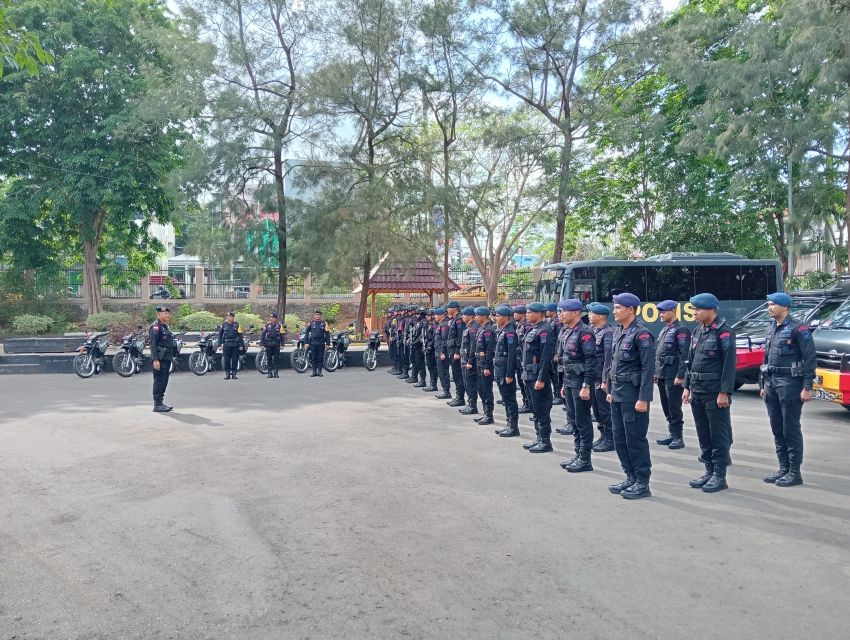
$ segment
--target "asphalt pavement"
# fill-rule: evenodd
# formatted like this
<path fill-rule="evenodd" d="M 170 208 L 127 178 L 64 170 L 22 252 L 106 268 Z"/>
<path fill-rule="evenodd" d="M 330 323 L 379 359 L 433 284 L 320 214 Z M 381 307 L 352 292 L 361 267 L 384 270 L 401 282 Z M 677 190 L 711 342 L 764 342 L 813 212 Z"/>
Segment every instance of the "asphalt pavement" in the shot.
<path fill-rule="evenodd" d="M 605 487 L 622 476 L 614 453 L 594 454 L 592 473 L 568 474 L 557 463 L 572 454 L 571 439 L 555 436 L 556 453 L 532 455 L 520 448 L 534 433 L 527 417 L 521 417 L 522 439 L 501 439 L 429 395 L 386 374 L 357 368 L 313 378 L 288 371 L 271 381 L 250 370 L 229 383 L 217 373 L 198 378 L 186 372 L 173 376 L 166 400 L 176 408 L 170 414 L 152 414 L 149 374 L 126 379 L 110 374 L 86 380 L 66 375 L 2 376 L 0 389 L 0 640 L 69 639 L 501 639 L 786 638 L 847 639 L 850 588 L 850 411 L 817 401 L 804 409 L 805 486 L 781 490 L 760 480 L 777 466 L 763 404 L 751 388 L 733 399 L 734 463 L 728 474 L 730 490 L 711 495 L 689 488 L 686 481 L 701 474 L 693 422 L 687 417 L 684 450 L 672 451 L 653 445 L 652 498 L 631 502 L 610 494 Z M 652 440 L 663 433 L 660 407 L 653 403 L 651 429 Z"/>

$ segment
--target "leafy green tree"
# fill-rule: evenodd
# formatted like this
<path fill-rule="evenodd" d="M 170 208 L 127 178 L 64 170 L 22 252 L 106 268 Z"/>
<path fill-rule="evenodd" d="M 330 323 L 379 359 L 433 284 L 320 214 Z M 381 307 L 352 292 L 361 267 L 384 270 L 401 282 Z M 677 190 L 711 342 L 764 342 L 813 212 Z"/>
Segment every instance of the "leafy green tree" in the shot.
<path fill-rule="evenodd" d="M 25 70 L 30 76 L 38 75 L 40 66 L 51 63 L 53 58 L 50 52 L 44 50 L 37 35 L 17 26 L 14 20 L 13 0 L 0 0 L 0 78 L 2 78 L 7 66 L 14 70 Z"/>

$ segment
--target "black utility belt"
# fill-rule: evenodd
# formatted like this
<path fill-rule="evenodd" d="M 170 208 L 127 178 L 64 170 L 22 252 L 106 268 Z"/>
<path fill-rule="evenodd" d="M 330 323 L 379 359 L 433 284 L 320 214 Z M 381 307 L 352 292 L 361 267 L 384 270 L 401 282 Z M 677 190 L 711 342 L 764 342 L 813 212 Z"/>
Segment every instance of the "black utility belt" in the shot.
<path fill-rule="evenodd" d="M 639 386 L 640 382 L 641 375 L 639 372 L 634 374 L 616 374 L 612 375 L 612 380 L 619 382 L 629 382 L 635 386 Z"/>
<path fill-rule="evenodd" d="M 677 359 L 676 356 L 661 356 L 658 360 L 658 364 L 669 365 L 675 364 Z"/>
<path fill-rule="evenodd" d="M 691 372 L 689 375 L 689 379 L 697 381 L 712 381 L 721 379 L 721 373 L 697 373 Z"/>
<path fill-rule="evenodd" d="M 537 364 L 525 364 L 522 369 L 526 372 L 532 373 L 536 373 L 539 369 L 539 365 Z"/>
<path fill-rule="evenodd" d="M 792 363 L 790 367 L 781 367 L 770 365 L 761 365 L 760 369 L 763 375 L 789 375 L 792 377 L 803 377 L 804 375 L 802 362 L 795 362 L 797 363 Z"/>

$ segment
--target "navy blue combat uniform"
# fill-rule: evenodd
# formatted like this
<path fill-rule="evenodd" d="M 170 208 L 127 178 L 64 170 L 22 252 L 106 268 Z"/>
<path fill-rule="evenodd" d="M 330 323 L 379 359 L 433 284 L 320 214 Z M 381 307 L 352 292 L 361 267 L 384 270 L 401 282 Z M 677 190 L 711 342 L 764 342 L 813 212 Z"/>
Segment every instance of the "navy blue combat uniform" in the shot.
<path fill-rule="evenodd" d="M 495 403 L 493 391 L 494 373 L 494 363 L 496 344 L 496 326 L 488 320 L 484 320 L 490 312 L 486 307 L 478 307 L 475 314 L 485 322 L 478 329 L 474 348 L 476 359 L 478 394 L 481 399 L 484 416 L 476 421 L 481 425 L 493 424 L 493 412 Z"/>
<path fill-rule="evenodd" d="M 689 483 L 693 487 L 708 492 L 718 491 L 726 488 L 726 468 L 731 463 L 730 450 L 732 442 L 732 430 L 730 406 L 720 407 L 717 402 L 719 393 L 728 394 L 730 401 L 734 391 L 737 359 L 735 333 L 724 320 L 716 318 L 711 324 L 700 326 L 693 331 L 684 386 L 690 392 L 690 401 L 701 452 L 700 458 L 706 466 L 706 473 L 700 478 Z M 717 309 L 719 305 L 717 298 L 710 294 L 699 294 L 691 299 L 691 304 L 698 309 Z"/>
<path fill-rule="evenodd" d="M 239 358 L 239 353 L 245 349 L 243 334 L 238 322 L 230 322 L 226 321 L 220 325 L 219 332 L 219 343 L 223 348 L 222 366 L 225 372 L 225 379 L 237 379 L 237 373 Z M 230 312 L 229 316 L 234 315 Z"/>
<path fill-rule="evenodd" d="M 448 319 L 447 351 L 452 378 L 455 384 L 456 395 L 453 400 L 448 403 L 451 406 L 463 406 L 465 403 L 465 387 L 464 383 L 463 370 L 460 359 L 460 350 L 462 337 L 465 326 L 459 312 L 453 318 Z M 455 301 L 450 301 L 446 308 L 459 308 L 459 304 Z"/>
<path fill-rule="evenodd" d="M 683 427 L 682 396 L 684 389 L 681 382 L 675 385 L 676 380 L 684 381 L 691 339 L 691 331 L 676 320 L 664 326 L 658 336 L 656 353 L 655 374 L 662 409 L 668 424 L 668 437 L 656 440 L 657 444 L 667 446 L 671 449 L 679 449 L 684 447 L 683 436 Z M 674 301 L 664 301 L 658 304 L 659 310 L 666 311 L 677 307 Z"/>
<path fill-rule="evenodd" d="M 580 321 L 573 327 L 564 326 L 559 338 L 559 365 L 563 373 L 563 389 L 565 402 L 571 406 L 571 412 L 574 417 L 574 443 L 576 456 L 561 465 L 569 471 L 580 471 L 593 470 L 590 465 L 593 436 L 593 429 L 591 417 L 592 395 L 596 357 L 596 347 L 593 332 L 587 325 Z M 579 396 L 583 388 L 588 389 L 588 399 L 584 400 Z"/>
<path fill-rule="evenodd" d="M 463 384 L 467 397 L 467 406 L 459 410 L 462 415 L 473 415 L 478 413 L 477 407 L 478 393 L 478 372 L 476 364 L 476 340 L 480 325 L 473 317 L 464 327 L 461 338 L 460 353 L 460 362 L 463 379 Z M 462 311 L 462 316 L 474 316 L 474 308 L 468 307 Z"/>
<path fill-rule="evenodd" d="M 592 450 L 596 452 L 608 452 L 614 450 L 613 438 L 611 426 L 611 408 L 607 398 L 608 390 L 602 388 L 604 381 L 606 385 L 611 364 L 613 337 L 613 330 L 607 323 L 592 327 L 596 349 L 596 358 L 594 372 L 594 383 L 592 397 L 592 409 L 601 436 L 593 444 Z M 609 309 L 604 305 L 596 303 L 589 305 L 588 310 L 598 315 L 609 315 Z"/>
<path fill-rule="evenodd" d="M 398 376 L 401 380 L 409 378 L 409 370 L 410 366 L 409 353 L 409 329 L 410 319 L 406 308 L 402 316 L 399 318 L 397 326 L 398 334 L 399 364 L 399 372 Z"/>
<path fill-rule="evenodd" d="M 156 318 L 149 330 L 151 359 L 160 363 L 159 370 L 153 368 L 153 390 L 154 412 L 168 412 L 173 408 L 164 404 L 164 399 L 170 375 L 171 362 L 173 357 L 174 339 L 167 324 Z M 168 307 L 157 307 L 157 312 L 166 311 Z"/>
<path fill-rule="evenodd" d="M 607 385 L 611 399 L 612 429 L 615 447 L 621 466 L 627 477 L 625 482 L 609 486 L 611 492 L 632 499 L 648 496 L 651 471 L 651 461 L 647 435 L 649 420 L 649 410 L 643 413 L 636 410 L 637 401 L 651 402 L 653 393 L 655 346 L 653 335 L 643 323 L 635 318 L 627 327 L 620 325 L 615 329 L 612 347 L 612 359 Z M 614 303 L 637 308 L 641 302 L 634 294 L 625 293 L 614 296 Z"/>
<path fill-rule="evenodd" d="M 388 373 L 395 374 L 399 373 L 398 364 L 398 356 L 395 329 L 395 309 L 391 307 L 387 313 L 387 318 L 384 324 L 384 330 L 385 338 L 388 348 L 388 353 L 392 366 Z"/>
<path fill-rule="evenodd" d="M 411 378 L 409 381 L 417 387 L 425 387 L 425 375 L 424 339 L 427 326 L 424 310 L 419 312 L 419 318 L 411 325 L 411 355 L 412 365 Z"/>
<path fill-rule="evenodd" d="M 775 321 L 767 331 L 761 381 L 767 410 L 774 439 L 779 468 L 776 473 L 764 478 L 765 482 L 772 482 L 779 486 L 791 486 L 802 484 L 800 469 L 803 461 L 803 439 L 800 420 L 803 402 L 801 396 L 803 389 L 812 389 L 817 363 L 817 356 L 809 328 L 789 315 L 780 324 Z M 783 306 L 791 306 L 791 299 L 785 294 L 774 294 L 767 299 Z"/>
<path fill-rule="evenodd" d="M 280 350 L 283 340 L 283 329 L 281 325 L 277 320 L 277 315 L 273 314 L 274 320 L 264 325 L 261 335 L 261 344 L 265 347 L 268 367 L 267 377 L 271 378 L 275 378 L 279 377 L 278 373 L 279 367 L 279 356 Z"/>
<path fill-rule="evenodd" d="M 494 368 L 496 381 L 505 409 L 507 425 L 505 429 L 497 432 L 500 437 L 511 437 L 519 435 L 518 422 L 518 406 L 516 397 L 517 385 L 517 361 L 516 354 L 519 342 L 517 336 L 515 322 L 511 319 L 505 326 L 498 330 L 494 360 Z M 497 309 L 498 315 L 510 318 L 512 314 L 509 306 L 502 306 Z M 506 380 L 510 378 L 510 383 Z"/>
<path fill-rule="evenodd" d="M 322 369 L 324 361 L 325 346 L 330 345 L 330 334 L 326 321 L 313 319 L 306 329 L 305 339 L 309 345 L 309 351 L 313 370 L 310 377 L 323 377 Z"/>
<path fill-rule="evenodd" d="M 439 399 L 451 398 L 450 389 L 450 381 L 449 377 L 450 359 L 447 342 L 448 338 L 449 324 L 448 320 L 445 316 L 442 320 L 438 321 L 435 331 L 435 353 L 437 368 L 441 389 L 441 393 L 435 397 Z M 439 307 L 435 315 L 444 315 L 445 310 Z"/>
<path fill-rule="evenodd" d="M 555 348 L 555 337 L 550 324 L 543 318 L 524 334 L 522 354 L 523 377 L 531 398 L 531 405 L 538 439 L 527 447 L 530 452 L 538 453 L 552 451 L 551 440 L 551 422 L 550 413 L 552 405 L 551 376 L 551 365 Z M 542 314 L 546 309 L 541 303 L 532 303 L 527 309 L 535 311 L 534 305 L 538 305 Z M 537 382 L 543 383 L 542 389 L 534 389 Z"/>
<path fill-rule="evenodd" d="M 426 366 L 429 376 L 429 384 L 423 390 L 427 392 L 437 391 L 437 363 L 435 353 L 435 335 L 437 324 L 433 317 L 433 308 L 428 311 L 428 318 L 424 338 L 424 354 Z"/>
<path fill-rule="evenodd" d="M 560 395 L 563 384 L 564 371 L 560 363 L 553 359 L 552 370 L 553 405 L 566 405 L 565 399 Z M 546 303 L 547 316 L 547 320 L 552 327 L 553 334 L 558 340 L 563 327 L 558 315 L 558 303 Z"/>
<path fill-rule="evenodd" d="M 522 375 L 522 346 L 525 334 L 533 326 L 526 319 L 526 309 L 525 305 L 517 305 L 514 309 L 514 318 L 518 341 L 517 358 L 517 367 L 520 374 L 517 380 L 522 401 L 521 405 L 519 409 L 519 413 L 531 413 L 531 402 L 529 393 Z"/>

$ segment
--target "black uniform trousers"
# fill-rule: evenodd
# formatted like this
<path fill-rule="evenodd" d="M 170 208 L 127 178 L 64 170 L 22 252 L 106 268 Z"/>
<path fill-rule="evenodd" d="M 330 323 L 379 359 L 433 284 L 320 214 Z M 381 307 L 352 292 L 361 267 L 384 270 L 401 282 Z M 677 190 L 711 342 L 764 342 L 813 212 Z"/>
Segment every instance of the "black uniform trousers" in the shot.
<path fill-rule="evenodd" d="M 635 402 L 615 402 L 611 402 L 612 431 L 615 449 L 623 471 L 630 477 L 634 477 L 640 482 L 648 483 L 651 473 L 651 460 L 647 434 L 649 423 L 649 411 L 641 413 L 635 410 Z"/>
<path fill-rule="evenodd" d="M 465 389 L 469 406 L 477 406 L 478 395 L 478 386 L 479 374 L 475 364 L 471 369 L 467 369 L 465 365 L 462 365 L 463 387 Z"/>
<path fill-rule="evenodd" d="M 593 437 L 593 429 L 591 417 L 592 399 L 584 400 L 580 398 L 580 382 L 578 387 L 565 387 L 565 404 L 570 408 L 574 418 L 574 426 L 573 431 L 575 450 L 576 454 L 583 460 L 590 460 Z"/>
<path fill-rule="evenodd" d="M 803 378 L 782 377 L 774 375 L 767 377 L 765 387 L 765 402 L 775 443 L 776 452 L 781 468 L 798 467 L 803 463 L 803 439 L 801 427 L 801 414 L 803 403 L 800 397 L 803 387 Z"/>
<path fill-rule="evenodd" d="M 267 346 L 266 348 L 267 362 L 268 370 L 272 372 L 278 371 L 279 367 L 279 363 L 280 345 L 274 345 L 272 346 Z"/>
<path fill-rule="evenodd" d="M 156 405 L 163 401 L 170 375 L 171 360 L 160 360 L 160 370 L 153 369 L 153 399 Z"/>
<path fill-rule="evenodd" d="M 400 346 L 400 369 L 402 374 L 409 375 L 410 361 L 410 356 L 409 349 L 408 345 L 402 343 Z"/>
<path fill-rule="evenodd" d="M 398 351 L 397 346 L 397 342 L 393 340 L 388 342 L 388 349 L 389 357 L 395 368 L 399 369 Z"/>
<path fill-rule="evenodd" d="M 451 359 L 450 366 L 451 368 L 452 378 L 455 383 L 457 398 L 462 401 L 465 399 L 465 389 L 463 373 L 463 368 L 459 360 L 450 355 L 447 357 Z"/>
<path fill-rule="evenodd" d="M 310 343 L 309 350 L 313 370 L 320 370 L 324 364 L 324 359 L 325 343 L 321 342 L 316 344 Z"/>
<path fill-rule="evenodd" d="M 450 386 L 450 378 L 449 374 L 450 366 L 449 360 L 450 356 L 447 355 L 445 359 L 440 359 L 438 355 L 437 360 L 436 359 L 439 380 L 442 391 L 446 394 L 450 394 L 451 389 Z"/>
<path fill-rule="evenodd" d="M 534 389 L 535 380 L 525 380 L 530 393 L 531 399 L 531 405 L 535 421 L 536 429 L 540 440 L 544 442 L 550 442 L 551 434 L 551 419 L 550 414 L 552 406 L 552 391 L 550 382 L 546 381 L 542 389 L 538 390 Z"/>
<path fill-rule="evenodd" d="M 701 451 L 701 456 L 704 461 L 724 468 L 731 463 L 730 450 L 732 442 L 732 431 L 730 411 L 730 407 L 722 408 L 718 407 L 716 402 L 717 392 L 705 393 L 691 391 L 691 407 Z"/>
<path fill-rule="evenodd" d="M 237 344 L 234 346 L 224 346 L 223 348 L 222 367 L 225 372 L 236 372 L 238 368 L 238 360 L 240 348 Z"/>
<path fill-rule="evenodd" d="M 657 384 L 661 404 L 663 412 L 668 424 L 669 435 L 678 438 L 682 438 L 683 432 L 683 422 L 682 399 L 684 388 L 680 385 L 674 385 L 674 379 L 658 379 Z"/>
<path fill-rule="evenodd" d="M 430 380 L 428 385 L 432 387 L 437 387 L 437 362 L 435 353 L 433 349 L 426 349 L 424 353 L 424 357 Z"/>
<path fill-rule="evenodd" d="M 411 347 L 412 370 L 410 376 L 424 383 L 425 381 L 425 364 L 423 348 L 420 344 L 416 344 Z"/>
<path fill-rule="evenodd" d="M 565 414 L 566 422 L 565 426 L 572 427 L 575 434 L 576 418 L 575 409 L 574 405 L 565 399 L 563 407 Z"/>
<path fill-rule="evenodd" d="M 484 410 L 492 413 L 495 402 L 493 390 L 493 383 L 494 379 L 492 369 L 489 376 L 484 376 L 483 369 L 479 369 L 477 376 L 477 389 L 478 395 L 481 399 Z"/>
<path fill-rule="evenodd" d="M 598 382 L 594 384 L 594 388 L 591 394 L 592 408 L 600 433 L 611 435 L 611 409 L 610 404 L 607 399 L 607 392 L 601 389 L 601 383 Z"/>
<path fill-rule="evenodd" d="M 525 380 L 521 378 L 517 378 L 517 382 L 519 389 L 520 393 L 520 397 L 522 401 L 522 405 L 527 408 L 531 408 L 531 403 L 530 396 L 528 392 L 528 388 Z M 522 364 L 517 364 L 517 370 L 520 371 L 522 370 Z"/>
<path fill-rule="evenodd" d="M 510 383 L 506 382 L 503 373 L 496 371 L 497 379 L 498 389 L 504 405 L 506 416 L 509 420 L 514 419 L 518 419 L 518 405 L 516 396 L 517 386 L 517 377 Z"/>

